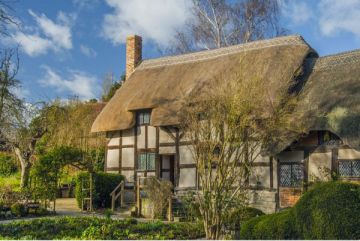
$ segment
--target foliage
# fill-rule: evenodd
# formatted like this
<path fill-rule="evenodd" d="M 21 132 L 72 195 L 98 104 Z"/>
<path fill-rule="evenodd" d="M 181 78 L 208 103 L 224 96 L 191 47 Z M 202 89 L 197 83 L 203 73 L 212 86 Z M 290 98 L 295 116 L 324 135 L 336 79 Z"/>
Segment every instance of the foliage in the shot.
<path fill-rule="evenodd" d="M 180 197 L 182 207 L 184 212 L 185 220 L 190 221 L 196 221 L 201 219 L 201 214 L 199 208 L 199 204 L 197 200 L 196 201 L 196 196 L 195 192 L 189 191 L 184 195 L 185 196 Z"/>
<path fill-rule="evenodd" d="M 104 211 L 104 215 L 106 219 L 110 219 L 113 214 L 113 211 L 111 209 L 107 209 Z"/>
<path fill-rule="evenodd" d="M 171 198 L 173 194 L 172 193 L 172 183 L 166 180 L 159 180 L 154 177 L 150 177 L 150 178 L 145 179 L 145 190 L 148 198 L 153 208 L 153 211 L 152 218 L 160 218 L 164 217 L 164 212 L 166 211 L 166 207 L 168 207 L 168 202 L 170 197 Z"/>
<path fill-rule="evenodd" d="M 114 96 L 116 92 L 122 85 L 125 80 L 125 74 L 121 75 L 120 80 L 118 81 L 114 81 L 114 77 L 112 73 L 107 73 L 103 80 L 102 86 L 103 92 L 101 99 L 104 102 L 108 102 Z"/>
<path fill-rule="evenodd" d="M 12 214 L 13 214 L 18 217 L 22 217 L 26 215 L 26 209 L 24 204 L 19 203 L 15 203 L 10 207 Z"/>
<path fill-rule="evenodd" d="M 109 194 L 113 191 L 113 189 L 125 178 L 118 174 L 107 173 L 101 172 L 93 173 L 93 204 L 94 208 L 105 208 L 110 207 L 111 203 L 111 198 Z M 86 172 L 80 172 L 76 178 L 75 196 L 79 207 L 81 207 L 82 199 L 89 196 L 88 192 L 82 190 L 82 188 L 89 189 L 90 174 Z"/>
<path fill-rule="evenodd" d="M 356 184 L 337 182 L 315 184 L 310 190 L 303 195 L 293 209 L 294 219 L 297 228 L 303 236 L 300 238 L 307 239 L 360 239 L 360 218 L 360 186 Z"/>
<path fill-rule="evenodd" d="M 360 233 L 359 228 L 360 222 L 359 218 L 360 214 L 360 186 L 356 184 L 337 182 L 329 182 L 327 183 L 320 183 L 315 185 L 303 195 L 294 207 L 278 213 L 258 217 L 250 220 L 242 225 L 240 233 L 242 239 L 336 239 L 360 239 Z"/>
<path fill-rule="evenodd" d="M 240 225 L 245 222 L 252 218 L 262 216 L 265 214 L 260 210 L 255 208 L 249 207 L 246 207 L 242 208 L 234 209 L 226 219 L 225 217 L 224 224 L 227 230 L 235 230 L 239 229 Z"/>
<path fill-rule="evenodd" d="M 0 153 L 0 176 L 5 177 L 7 177 L 17 172 L 18 168 L 12 155 L 7 154 L 3 153 Z"/>
<path fill-rule="evenodd" d="M 63 217 L 59 218 L 54 218 L 50 219 L 46 218 L 28 221 L 19 221 L 0 225 L 0 239 L 83 239 L 92 240 L 96 239 L 113 240 L 136 239 L 196 239 L 204 237 L 201 224 L 197 223 L 172 223 L 166 224 L 159 222 L 153 222 L 139 223 L 135 220 L 131 219 L 127 220 L 115 220 L 92 217 Z"/>
<path fill-rule="evenodd" d="M 288 210 L 268 215 L 264 215 L 250 220 L 250 221 L 246 222 L 242 225 L 240 235 L 242 239 L 297 239 L 298 235 L 295 227 L 291 212 L 291 210 Z"/>

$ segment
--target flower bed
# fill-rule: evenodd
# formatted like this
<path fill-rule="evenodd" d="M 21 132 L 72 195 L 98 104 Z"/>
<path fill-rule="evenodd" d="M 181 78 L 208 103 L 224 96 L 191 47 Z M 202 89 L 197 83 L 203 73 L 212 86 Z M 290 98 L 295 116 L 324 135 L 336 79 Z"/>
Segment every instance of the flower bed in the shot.
<path fill-rule="evenodd" d="M 6 224 L 0 225 L 0 239 L 85 239 L 89 240 L 100 239 L 109 240 L 120 239 L 196 239 L 204 237 L 203 226 L 199 223 L 170 223 L 166 224 L 161 222 L 138 222 L 134 219 L 122 220 L 114 220 L 101 218 L 87 217 L 59 217 L 57 218 L 45 218 L 28 221 L 19 221 Z"/>

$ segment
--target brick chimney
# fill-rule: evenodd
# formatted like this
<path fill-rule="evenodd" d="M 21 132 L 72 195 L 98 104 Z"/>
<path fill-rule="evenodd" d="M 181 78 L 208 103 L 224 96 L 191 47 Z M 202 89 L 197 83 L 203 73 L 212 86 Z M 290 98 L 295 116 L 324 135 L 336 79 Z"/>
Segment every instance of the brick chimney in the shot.
<path fill-rule="evenodd" d="M 126 42 L 126 79 L 130 78 L 129 77 L 135 69 L 137 65 L 141 62 L 142 58 L 142 38 L 136 35 L 132 35 L 127 37 Z"/>

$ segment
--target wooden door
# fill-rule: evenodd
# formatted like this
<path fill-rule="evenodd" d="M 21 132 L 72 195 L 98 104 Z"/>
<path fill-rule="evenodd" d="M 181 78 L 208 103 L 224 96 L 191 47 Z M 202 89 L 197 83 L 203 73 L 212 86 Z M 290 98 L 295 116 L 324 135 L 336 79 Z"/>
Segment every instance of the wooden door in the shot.
<path fill-rule="evenodd" d="M 174 169 L 175 155 L 161 155 L 160 158 L 160 178 L 171 181 L 174 186 Z"/>

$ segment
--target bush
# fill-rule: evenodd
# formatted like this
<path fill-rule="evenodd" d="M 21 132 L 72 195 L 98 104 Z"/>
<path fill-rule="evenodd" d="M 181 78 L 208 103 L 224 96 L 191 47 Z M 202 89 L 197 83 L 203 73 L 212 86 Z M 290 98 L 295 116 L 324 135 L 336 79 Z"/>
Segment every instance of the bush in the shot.
<path fill-rule="evenodd" d="M 224 226 L 229 230 L 234 230 L 239 229 L 241 223 L 243 223 L 246 221 L 247 221 L 252 218 L 264 215 L 264 213 L 260 210 L 255 208 L 249 207 L 244 207 L 246 208 L 241 208 L 233 210 L 230 214 L 224 221 Z"/>
<path fill-rule="evenodd" d="M 302 235 L 302 239 L 360 239 L 360 186 L 356 184 L 340 182 L 330 182 L 314 185 L 309 191 L 305 193 L 294 207 L 293 210 L 296 227 Z"/>
<path fill-rule="evenodd" d="M 273 214 L 261 216 L 251 219 L 243 224 L 241 228 L 240 235 L 242 239 L 297 239 L 298 235 L 293 221 L 291 210 L 287 210 L 285 211 Z"/>
<path fill-rule="evenodd" d="M 2 153 L 0 153 L 0 176 L 7 177 L 17 172 L 18 168 L 13 157 L 10 155 Z"/>
<path fill-rule="evenodd" d="M 86 239 L 90 240 L 97 239 L 111 240 L 138 239 L 196 239 L 204 237 L 203 226 L 199 223 L 173 223 L 167 224 L 160 222 L 145 222 L 138 223 L 135 219 L 121 220 L 115 220 L 90 217 L 62 217 L 58 218 L 45 218 L 27 221 L 19 221 L 6 224 L 0 224 L 0 239 L 37 239 L 42 240 L 47 239 L 51 240 L 56 239 Z"/>
<path fill-rule="evenodd" d="M 94 208 L 107 208 L 111 206 L 111 199 L 110 194 L 114 189 L 124 178 L 124 177 L 118 174 L 114 174 L 101 172 L 93 173 L 93 204 Z M 90 173 L 83 172 L 78 174 L 76 178 L 76 183 L 75 196 L 79 207 L 81 207 L 82 199 L 88 196 L 89 192 L 83 192 L 82 187 L 89 188 Z"/>
<path fill-rule="evenodd" d="M 25 205 L 18 203 L 14 203 L 16 204 L 11 205 L 10 210 L 11 208 L 11 213 L 16 216 L 19 217 L 20 217 L 26 216 L 26 210 Z"/>
<path fill-rule="evenodd" d="M 242 239 L 337 239 L 360 239 L 360 186 L 356 184 L 340 182 L 328 182 L 314 185 L 310 190 L 305 193 L 294 207 L 281 212 L 252 219 L 242 225 L 240 233 Z"/>
<path fill-rule="evenodd" d="M 188 221 L 196 221 L 201 220 L 200 206 L 197 200 L 196 199 L 196 195 L 194 191 L 188 191 L 184 196 L 180 197 L 180 204 L 179 202 L 180 209 L 176 211 L 178 212 L 177 215 L 180 216 L 184 216 L 185 220 Z"/>

